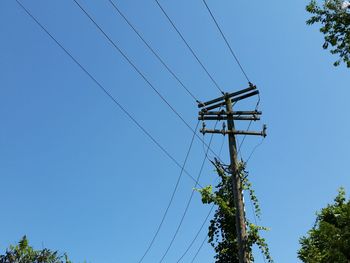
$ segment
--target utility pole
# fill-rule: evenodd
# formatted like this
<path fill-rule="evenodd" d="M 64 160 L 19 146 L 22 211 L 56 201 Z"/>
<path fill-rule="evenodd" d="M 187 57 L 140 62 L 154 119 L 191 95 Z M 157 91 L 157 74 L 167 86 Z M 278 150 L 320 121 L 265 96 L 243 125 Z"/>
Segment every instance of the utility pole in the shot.
<path fill-rule="evenodd" d="M 227 120 L 227 131 L 225 124 L 222 130 L 210 130 L 205 128 L 205 123 L 203 123 L 202 133 L 215 133 L 224 135 L 228 135 L 230 159 L 230 169 L 232 180 L 232 191 L 234 199 L 234 203 L 236 210 L 235 218 L 237 239 L 238 243 L 238 255 L 240 263 L 250 263 L 247 245 L 246 222 L 244 208 L 243 195 L 243 191 L 238 169 L 237 146 L 235 135 L 257 135 L 265 137 L 266 135 L 266 125 L 263 126 L 262 132 L 242 131 L 235 130 L 234 120 L 246 120 L 255 121 L 260 120 L 260 116 L 262 112 L 256 110 L 252 111 L 233 111 L 233 104 L 239 101 L 253 96 L 259 94 L 259 92 L 253 84 L 249 83 L 249 87 L 245 89 L 232 93 L 226 93 L 220 97 L 204 103 L 199 103 L 198 107 L 202 109 L 199 113 L 198 119 L 203 121 L 208 120 Z M 226 106 L 226 110 L 212 111 L 212 110 Z"/>

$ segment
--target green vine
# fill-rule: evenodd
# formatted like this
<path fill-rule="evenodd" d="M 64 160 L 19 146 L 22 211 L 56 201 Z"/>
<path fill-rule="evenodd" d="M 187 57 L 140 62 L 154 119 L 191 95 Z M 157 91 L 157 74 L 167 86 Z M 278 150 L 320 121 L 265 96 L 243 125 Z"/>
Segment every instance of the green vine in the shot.
<path fill-rule="evenodd" d="M 249 173 L 246 170 L 245 164 L 244 162 L 240 162 L 238 165 L 239 176 L 240 176 L 242 186 L 241 186 L 243 190 L 248 191 L 250 199 L 254 207 L 254 211 L 255 215 L 259 218 L 261 217 L 261 211 L 258 199 L 253 188 L 252 189 L 252 184 L 249 180 L 248 175 L 249 177 Z"/>
<path fill-rule="evenodd" d="M 217 159 L 213 163 L 219 176 L 220 181 L 214 190 L 212 185 L 210 185 L 201 189 L 197 189 L 201 194 L 203 204 L 213 204 L 217 206 L 214 216 L 210 223 L 208 231 L 208 241 L 212 246 L 216 253 L 215 258 L 217 263 L 225 263 L 229 262 L 234 263 L 239 262 L 238 257 L 238 248 L 236 232 L 235 213 L 234 199 L 232 192 L 232 183 L 231 176 L 225 171 L 227 170 Z M 254 262 L 254 258 L 252 252 L 253 245 L 257 245 L 269 263 L 273 263 L 266 240 L 260 236 L 260 232 L 268 230 L 267 228 L 255 225 L 246 220 L 247 232 L 247 246 L 251 261 Z M 241 179 L 241 189 L 248 191 L 251 200 L 253 204 L 256 215 L 260 217 L 261 211 L 257 198 L 251 184 L 248 179 L 248 173 L 245 168 L 245 164 L 241 161 L 238 165 L 238 172 Z"/>

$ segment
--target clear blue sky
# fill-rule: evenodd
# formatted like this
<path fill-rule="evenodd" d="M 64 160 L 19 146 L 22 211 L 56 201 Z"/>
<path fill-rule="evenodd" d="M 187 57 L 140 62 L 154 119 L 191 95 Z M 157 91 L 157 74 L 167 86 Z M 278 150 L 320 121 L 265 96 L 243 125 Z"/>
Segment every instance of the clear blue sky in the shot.
<path fill-rule="evenodd" d="M 32 20 L 12 1 L 0 1 L 0 121 L 0 164 L 1 190 L 0 251 L 26 234 L 35 248 L 48 247 L 68 252 L 75 262 L 136 262 L 144 252 L 162 216 L 180 170 L 151 142 Z M 263 121 L 251 127 L 259 130 L 263 122 L 268 124 L 268 137 L 255 152 L 247 167 L 261 204 L 263 215 L 260 224 L 270 227 L 271 231 L 265 234 L 276 262 L 290 263 L 297 262 L 298 239 L 313 225 L 316 211 L 333 199 L 340 185 L 350 191 L 349 162 L 349 70 L 344 67 L 334 68 L 331 64 L 336 58 L 321 49 L 322 38 L 316 27 L 306 27 L 306 1 L 219 1 L 207 0 L 251 79 L 260 89 Z M 108 42 L 72 1 L 21 0 L 25 5 L 48 29 L 138 120 L 179 162 L 183 162 L 192 134 Z M 120 7 L 154 48 L 199 99 L 206 100 L 220 95 L 171 27 L 153 1 L 117 1 Z M 219 35 L 201 0 L 162 1 L 162 4 L 224 91 L 233 91 L 247 87 L 246 82 Z M 195 127 L 198 110 L 195 103 L 181 88 L 106 1 L 84 0 L 80 1 L 156 87 L 191 125 Z M 161 232 L 144 262 L 158 262 L 173 235 L 194 183 L 184 175 Z M 164 262 L 175 262 L 193 238 L 209 209 L 196 194 L 178 237 Z M 196 140 L 186 169 L 196 177 L 204 155 L 202 143 Z M 198 255 L 197 262 L 213 262 L 213 250 L 206 244 Z M 247 138 L 242 150 L 243 158 L 247 158 L 261 138 Z M 212 168 L 207 162 L 201 180 L 202 186 L 216 180 Z M 189 262 L 206 233 L 202 232 L 199 239 L 183 262 Z M 218 152 L 223 138 L 216 135 L 212 148 Z M 251 99 L 239 109 L 248 110 L 255 106 L 256 99 Z M 225 144 L 222 159 L 229 160 Z M 258 254 L 256 262 L 264 262 Z"/>

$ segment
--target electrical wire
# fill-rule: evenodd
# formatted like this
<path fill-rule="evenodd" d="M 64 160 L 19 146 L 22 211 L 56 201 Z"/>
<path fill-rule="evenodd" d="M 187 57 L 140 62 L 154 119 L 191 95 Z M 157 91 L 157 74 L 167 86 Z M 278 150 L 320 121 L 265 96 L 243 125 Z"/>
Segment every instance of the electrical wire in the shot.
<path fill-rule="evenodd" d="M 173 191 L 171 197 L 169 201 L 166 209 L 162 217 L 160 224 L 159 224 L 155 233 L 153 236 L 151 241 L 148 246 L 146 250 L 138 262 L 142 262 L 150 250 L 154 243 L 162 227 L 169 210 L 170 207 L 173 201 L 175 195 L 177 191 L 183 173 L 183 169 L 182 168 L 181 171 L 179 175 Z M 187 152 L 183 165 L 183 168 L 184 168 L 186 164 L 194 141 L 195 135 L 193 135 L 191 141 L 190 145 Z M 197 132 L 198 126 L 200 121 L 198 121 L 195 129 Z"/>
<path fill-rule="evenodd" d="M 223 148 L 225 140 L 225 136 L 222 136 L 222 141 L 219 152 L 219 156 L 221 156 L 221 155 Z"/>
<path fill-rule="evenodd" d="M 239 144 L 238 151 L 238 155 L 241 155 L 241 159 L 242 157 L 241 152 L 241 148 L 247 136 L 248 135 L 244 135 L 242 140 Z M 247 128 L 246 131 L 249 131 L 250 128 L 252 123 L 252 119 L 249 123 Z"/>
<path fill-rule="evenodd" d="M 78 6 L 88 17 L 110 42 L 133 67 L 153 89 L 162 99 L 176 114 L 177 115 L 184 121 L 184 120 L 176 111 L 165 99 L 153 86 L 145 77 L 142 73 L 121 50 L 104 31 L 94 20 L 79 3 L 75 0 L 73 0 Z M 142 262 L 143 258 L 145 257 L 152 246 L 156 238 L 157 237 L 166 217 L 166 216 L 174 198 L 177 189 L 184 170 L 184 165 L 183 165 L 175 187 L 170 200 L 160 223 L 155 234 L 152 239 L 146 251 L 139 262 Z M 195 132 L 194 130 L 192 139 L 190 148 L 191 148 L 196 134 L 196 130 Z M 186 158 L 185 162 L 187 162 L 187 157 L 188 159 L 189 151 L 186 156 Z M 196 185 L 198 184 L 198 180 L 196 180 Z M 199 121 L 197 124 L 197 128 L 199 126 L 198 125 Z M 211 146 L 208 146 L 208 151 L 210 147 Z M 197 101 L 196 97 L 194 99 Z"/>
<path fill-rule="evenodd" d="M 97 23 L 92 17 L 77 1 L 78 0 L 73 0 L 82 11 L 89 19 L 99 30 L 106 38 L 112 45 L 132 67 L 142 78 L 148 85 L 156 94 L 170 109 L 185 125 L 186 127 L 192 131 L 199 140 L 203 142 L 202 138 L 200 137 L 188 123 L 178 112 L 169 102 L 157 89 L 147 78 L 141 71 L 131 60 L 119 47 L 105 32 Z M 213 150 L 209 148 L 211 153 L 218 157 L 216 153 Z M 208 146 L 207 143 L 206 146 Z"/>
<path fill-rule="evenodd" d="M 249 156 L 245 162 L 247 164 L 250 160 L 253 155 L 258 147 L 260 147 L 263 143 L 265 139 L 264 137 L 258 144 L 254 147 Z"/>
<path fill-rule="evenodd" d="M 210 159 L 213 159 L 212 156 L 207 156 L 210 154 L 207 154 L 207 150 L 205 149 L 205 145 L 206 144 L 202 143 L 202 149 L 206 159 L 208 159 L 210 162 Z M 205 140 L 205 136 L 204 132 L 202 136 L 203 140 L 204 142 Z M 216 127 L 217 122 L 215 125 Z M 213 135 L 212 133 L 211 137 L 212 139 L 212 134 Z M 211 140 L 211 139 L 209 140 L 210 142 Z"/>
<path fill-rule="evenodd" d="M 121 10 L 112 0 L 108 0 L 114 9 L 114 10 L 118 12 L 119 14 L 124 20 L 132 29 L 153 54 L 167 70 L 177 81 L 185 90 L 189 96 L 190 96 L 198 103 L 200 102 L 199 101 L 189 89 L 180 79 L 161 57 L 152 47 L 145 39 L 142 35 L 135 27 Z"/>
<path fill-rule="evenodd" d="M 208 237 L 206 234 L 205 237 L 200 246 L 197 250 L 194 256 L 191 261 L 191 263 L 193 263 L 197 257 L 199 253 L 203 247 L 205 243 L 205 242 L 208 238 Z"/>
<path fill-rule="evenodd" d="M 167 19 L 183 41 L 191 53 L 202 68 L 206 73 L 213 83 L 218 90 L 223 94 L 225 93 L 223 91 L 213 77 L 201 61 L 198 56 L 193 49 L 186 40 L 173 21 L 167 13 L 163 7 L 159 2 L 160 1 L 156 0 L 155 1 L 162 12 L 166 17 Z"/>
<path fill-rule="evenodd" d="M 128 112 L 125 107 L 120 104 L 116 98 L 112 96 L 106 88 L 91 75 L 81 63 L 60 43 L 30 12 L 20 1 L 16 0 L 19 6 L 26 12 L 28 16 L 32 18 L 37 25 L 63 50 L 79 67 L 113 102 L 117 105 L 124 114 L 131 119 L 138 128 L 157 145 L 159 149 L 181 169 L 181 176 L 179 176 L 173 193 L 170 201 L 166 211 L 169 209 L 183 172 L 188 175 L 191 179 L 195 181 L 196 185 L 200 185 L 197 179 L 190 175 L 184 168 L 188 158 L 189 153 L 193 143 L 194 138 L 199 136 L 196 133 L 198 126 L 199 121 L 195 130 L 194 130 L 177 114 L 193 132 L 193 136 L 191 142 L 190 147 L 188 151 L 183 165 L 180 165 L 178 161 L 147 131 L 133 116 L 133 115 Z M 197 233 L 196 238 L 197 238 L 205 223 L 210 215 L 208 213 L 206 220 L 202 225 L 199 232 Z M 256 148 L 262 144 L 262 142 L 254 148 L 247 161 L 249 161 Z M 134 66 L 135 70 L 140 74 L 144 76 L 138 69 Z M 211 150 L 208 144 L 208 151 Z M 124 56 L 130 63 L 129 59 L 125 56 Z M 210 213 L 212 210 L 214 206 L 211 207 Z M 202 247 L 206 239 L 205 239 L 201 246 Z M 164 223 L 165 216 L 162 220 Z M 200 249 L 195 253 L 198 254 Z M 151 84 L 145 79 L 147 83 Z M 75 0 L 74 1 L 80 6 Z M 158 96 L 160 94 L 157 92 Z M 167 103 L 172 109 L 172 107 Z"/>
<path fill-rule="evenodd" d="M 212 12 L 208 5 L 207 6 L 206 0 L 202 0 L 203 3 L 205 4 L 206 8 L 208 11 L 216 26 L 225 42 L 230 51 L 231 54 L 237 63 L 240 69 L 247 80 L 249 83 L 250 81 L 250 80 L 247 74 L 237 56 L 233 50 L 226 37 Z"/>
<path fill-rule="evenodd" d="M 208 155 L 209 149 L 209 148 L 211 145 L 213 139 L 213 135 L 215 134 L 211 134 L 211 137 L 208 145 L 209 145 L 205 154 L 205 156 L 203 160 L 197 177 L 189 199 L 188 200 L 184 211 L 182 215 L 181 219 L 173 236 L 166 250 L 162 256 L 159 262 L 159 263 L 163 262 L 163 261 L 168 253 L 174 242 L 178 234 L 183 223 L 185 217 L 189 209 L 189 207 L 191 203 L 199 181 L 202 174 L 203 169 Z M 216 125 L 217 125 L 218 121 L 216 121 L 214 129 L 215 129 Z"/>
<path fill-rule="evenodd" d="M 203 228 L 207 222 L 209 217 L 211 214 L 215 206 L 214 203 L 211 207 L 211 208 L 205 219 L 202 224 L 200 228 L 197 232 L 195 236 L 185 251 L 182 255 L 177 261 L 176 263 L 179 263 L 188 252 L 190 250 L 194 243 L 197 239 Z M 207 239 L 207 235 L 206 237 L 205 241 Z"/>
<path fill-rule="evenodd" d="M 241 148 L 247 136 L 248 135 L 244 135 L 242 140 L 239 145 L 238 150 L 238 155 L 239 153 L 242 159 L 241 151 Z M 259 111 L 258 110 L 260 104 L 261 98 L 260 99 L 260 94 L 258 94 L 258 100 L 255 107 L 255 111 Z M 247 128 L 246 131 L 250 131 L 249 130 L 253 121 L 251 120 L 249 123 Z"/>
<path fill-rule="evenodd" d="M 166 210 L 164 214 L 160 226 L 159 224 L 155 237 L 159 232 L 161 227 L 172 202 L 176 191 L 183 173 L 184 172 L 191 177 L 195 181 L 197 186 L 198 183 L 184 168 L 188 158 L 190 150 L 191 150 L 196 133 L 194 133 L 183 165 L 182 166 L 178 163 L 174 157 L 170 155 L 170 154 L 139 122 L 119 103 L 116 98 L 111 95 L 104 87 L 104 86 L 97 81 L 85 68 L 72 54 L 52 35 L 30 12 L 22 3 L 17 0 L 16 1 L 18 4 L 36 23 L 44 32 L 48 34 L 51 39 L 67 54 L 97 86 L 117 105 L 134 123 L 146 135 L 178 166 L 181 168 L 180 176 L 178 178 L 170 200 Z M 195 129 L 198 129 L 199 120 Z M 152 241 L 152 243 L 154 242 L 155 236 Z"/>
<path fill-rule="evenodd" d="M 206 144 L 202 143 L 203 152 L 205 156 L 208 160 L 209 162 L 211 158 L 212 159 L 213 159 L 212 156 L 207 156 L 210 154 L 208 154 L 206 149 L 205 148 Z M 221 120 L 217 120 L 215 123 L 214 128 L 215 129 L 217 125 L 220 121 Z M 219 156 L 220 159 L 223 143 L 222 146 L 221 146 L 219 154 L 216 156 Z M 202 133 L 203 142 L 205 142 L 205 133 Z M 219 111 L 221 111 L 222 107 L 221 105 L 218 110 Z M 205 122 L 203 122 L 203 125 L 205 125 Z M 235 103 L 232 105 L 235 105 L 236 101 Z M 223 137 L 225 137 L 224 134 Z"/>
<path fill-rule="evenodd" d="M 191 248 L 197 239 L 204 226 L 205 225 L 215 206 L 215 204 L 213 204 L 209 212 L 203 222 L 200 228 L 197 232 L 195 236 L 185 251 L 177 261 L 177 263 L 178 263 L 181 261 Z M 220 158 L 221 156 L 221 155 L 225 140 L 225 136 L 223 136 L 222 142 L 220 147 L 219 156 Z M 198 254 L 206 239 L 207 239 L 207 235 L 206 238 L 203 242 L 201 246 L 196 254 Z M 193 260 L 197 257 L 195 256 Z M 215 125 L 216 126 L 217 122 Z M 207 159 L 207 156 L 206 157 Z"/>
<path fill-rule="evenodd" d="M 183 172 L 191 178 L 196 183 L 196 179 L 185 169 L 180 164 L 153 136 L 140 124 L 132 114 L 128 112 L 126 108 L 114 97 L 110 94 L 108 90 L 78 61 L 45 27 L 41 24 L 37 18 L 33 16 L 27 8 L 18 0 L 15 0 L 18 4 L 26 13 L 29 17 L 33 19 L 36 24 L 64 51 L 64 53 L 69 56 L 86 75 L 101 89 L 105 95 L 110 98 L 115 105 L 117 105 L 120 110 L 140 129 L 159 149 L 177 166 L 181 169 L 183 169 Z"/>

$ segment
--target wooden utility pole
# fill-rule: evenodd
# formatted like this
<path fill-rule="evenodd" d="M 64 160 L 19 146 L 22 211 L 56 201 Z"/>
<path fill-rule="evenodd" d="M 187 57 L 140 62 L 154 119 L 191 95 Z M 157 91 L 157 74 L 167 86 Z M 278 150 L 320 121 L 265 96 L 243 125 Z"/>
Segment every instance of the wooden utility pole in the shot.
<path fill-rule="evenodd" d="M 235 135 L 255 135 L 266 136 L 266 126 L 264 125 L 262 132 L 240 131 L 235 130 L 234 120 L 248 120 L 255 121 L 260 120 L 260 116 L 262 113 L 256 110 L 254 111 L 233 111 L 232 103 L 234 103 L 252 96 L 259 94 L 254 85 L 250 84 L 248 88 L 234 93 L 227 93 L 223 96 L 207 102 L 198 104 L 198 108 L 202 108 L 197 119 L 204 121 L 205 120 L 227 120 L 227 131 L 224 126 L 222 130 L 211 130 L 205 129 L 205 125 L 203 125 L 202 133 L 219 133 L 224 135 L 228 134 L 230 158 L 230 169 L 232 181 L 232 192 L 234 199 L 234 205 L 236 209 L 235 219 L 238 248 L 238 257 L 240 263 L 250 263 L 247 245 L 246 222 L 244 210 L 243 193 L 241 180 L 238 169 L 237 146 Z M 215 111 L 209 111 L 214 109 L 223 107 L 224 105 L 227 110 Z"/>

